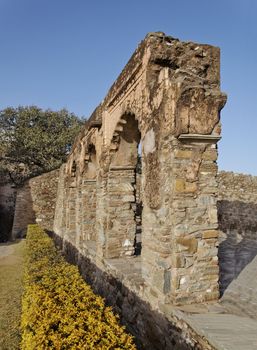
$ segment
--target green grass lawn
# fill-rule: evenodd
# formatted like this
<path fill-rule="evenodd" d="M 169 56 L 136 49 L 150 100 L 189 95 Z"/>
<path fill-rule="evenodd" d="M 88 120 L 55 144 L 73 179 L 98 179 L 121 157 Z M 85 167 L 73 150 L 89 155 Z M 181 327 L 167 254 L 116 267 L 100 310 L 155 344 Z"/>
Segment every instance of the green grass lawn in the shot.
<path fill-rule="evenodd" d="M 21 241 L 16 243 L 0 244 L 0 350 L 8 350 L 19 349 L 20 337 L 20 330 L 19 332 L 21 309 L 22 279 L 23 256 L 25 241 Z"/>

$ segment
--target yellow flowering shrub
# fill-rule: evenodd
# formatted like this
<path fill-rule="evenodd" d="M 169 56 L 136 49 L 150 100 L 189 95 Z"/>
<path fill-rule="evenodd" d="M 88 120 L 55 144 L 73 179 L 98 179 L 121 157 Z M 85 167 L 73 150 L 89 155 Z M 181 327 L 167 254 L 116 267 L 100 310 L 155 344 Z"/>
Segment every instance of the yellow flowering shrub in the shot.
<path fill-rule="evenodd" d="M 114 315 L 110 308 L 106 307 L 102 298 L 94 294 L 92 290 L 84 281 L 80 275 L 77 267 L 68 264 L 56 249 L 53 242 L 43 230 L 38 225 L 29 225 L 27 234 L 24 282 L 24 292 L 22 304 L 22 337 L 21 350 L 43 350 L 54 349 L 59 350 L 72 349 L 136 349 L 132 338 L 118 322 L 118 317 Z"/>

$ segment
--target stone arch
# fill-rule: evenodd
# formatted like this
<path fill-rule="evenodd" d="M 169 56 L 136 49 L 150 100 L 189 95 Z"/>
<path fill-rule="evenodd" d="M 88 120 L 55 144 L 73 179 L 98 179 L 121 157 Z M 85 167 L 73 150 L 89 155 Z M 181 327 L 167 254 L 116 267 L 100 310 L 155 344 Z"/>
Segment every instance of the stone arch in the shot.
<path fill-rule="evenodd" d="M 111 158 L 111 165 L 128 165 L 135 166 L 137 162 L 138 148 L 141 138 L 141 134 L 139 130 L 138 122 L 134 114 L 128 113 L 130 114 L 124 114 L 120 119 L 115 128 L 111 144 L 111 148 L 110 151 L 112 155 Z"/>
<path fill-rule="evenodd" d="M 110 148 L 110 165 L 108 173 L 107 189 L 108 199 L 108 218 L 106 240 L 106 253 L 108 257 L 113 257 L 137 255 L 141 253 L 141 216 L 142 208 L 140 190 L 141 177 L 139 171 L 139 163 L 141 160 L 138 155 L 138 146 L 141 139 L 141 135 L 138 124 L 138 121 L 133 114 L 129 113 L 122 115 L 115 128 Z"/>
<path fill-rule="evenodd" d="M 97 161 L 96 148 L 94 144 L 95 143 L 89 143 L 89 145 L 87 147 L 87 151 L 85 152 L 84 161 L 84 165 L 85 165 L 83 173 L 85 174 L 88 179 L 96 179 L 97 165 Z"/>

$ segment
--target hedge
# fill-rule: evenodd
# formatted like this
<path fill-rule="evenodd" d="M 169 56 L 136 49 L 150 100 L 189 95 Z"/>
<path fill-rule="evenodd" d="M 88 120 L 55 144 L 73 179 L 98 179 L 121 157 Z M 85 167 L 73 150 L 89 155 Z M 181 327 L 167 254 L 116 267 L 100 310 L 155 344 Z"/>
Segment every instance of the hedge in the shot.
<path fill-rule="evenodd" d="M 22 319 L 21 323 L 22 333 L 21 350 L 43 350 L 54 349 L 58 350 L 71 349 L 136 349 L 132 337 L 126 333 L 124 327 L 119 325 L 118 317 L 113 314 L 110 307 L 106 307 L 102 298 L 94 294 L 91 288 L 84 281 L 80 275 L 77 267 L 68 264 L 56 249 L 53 242 L 43 230 L 38 225 L 29 225 L 27 235 L 24 280 L 24 291 L 22 303 Z"/>

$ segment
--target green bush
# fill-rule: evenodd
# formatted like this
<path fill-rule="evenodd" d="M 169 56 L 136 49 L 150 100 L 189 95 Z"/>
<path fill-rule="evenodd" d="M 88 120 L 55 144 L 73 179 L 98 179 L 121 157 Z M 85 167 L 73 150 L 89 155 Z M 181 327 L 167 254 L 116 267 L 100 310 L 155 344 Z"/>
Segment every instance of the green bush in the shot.
<path fill-rule="evenodd" d="M 22 341 L 21 350 L 76 349 L 136 349 L 132 337 L 126 333 L 124 327 L 119 325 L 117 316 L 112 313 L 111 308 L 106 307 L 102 298 L 94 294 L 90 287 L 85 283 L 76 267 L 67 263 L 54 246 L 53 242 L 42 229 L 35 225 L 29 225 L 27 235 L 24 281 L 24 292 L 22 304 Z"/>

